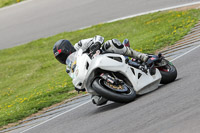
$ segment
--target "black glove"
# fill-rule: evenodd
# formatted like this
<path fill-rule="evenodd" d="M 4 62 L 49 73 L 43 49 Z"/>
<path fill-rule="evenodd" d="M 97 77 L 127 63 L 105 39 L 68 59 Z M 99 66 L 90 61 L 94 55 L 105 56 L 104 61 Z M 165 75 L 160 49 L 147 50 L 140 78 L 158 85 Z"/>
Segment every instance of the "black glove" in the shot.
<path fill-rule="evenodd" d="M 101 43 L 97 42 L 93 44 L 88 48 L 90 49 L 90 53 L 94 54 L 98 49 L 99 51 L 101 47 Z"/>
<path fill-rule="evenodd" d="M 104 42 L 104 37 L 97 35 L 93 38 L 93 44 L 89 47 L 90 51 L 91 54 L 91 52 L 94 53 L 98 50 L 100 50 L 101 46 Z"/>

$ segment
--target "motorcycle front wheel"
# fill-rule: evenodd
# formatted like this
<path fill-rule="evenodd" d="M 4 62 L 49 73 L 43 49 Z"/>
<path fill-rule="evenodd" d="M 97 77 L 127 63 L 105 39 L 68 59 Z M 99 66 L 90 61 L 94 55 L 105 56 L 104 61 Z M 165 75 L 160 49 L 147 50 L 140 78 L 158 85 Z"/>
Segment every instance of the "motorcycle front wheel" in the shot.
<path fill-rule="evenodd" d="M 129 87 L 125 82 L 124 84 L 119 86 L 115 86 L 109 83 L 105 80 L 101 78 L 97 78 L 93 81 L 92 86 L 92 87 L 96 93 L 109 100 L 121 103 L 126 103 L 130 102 L 134 100 L 136 96 L 136 93 L 133 88 Z"/>

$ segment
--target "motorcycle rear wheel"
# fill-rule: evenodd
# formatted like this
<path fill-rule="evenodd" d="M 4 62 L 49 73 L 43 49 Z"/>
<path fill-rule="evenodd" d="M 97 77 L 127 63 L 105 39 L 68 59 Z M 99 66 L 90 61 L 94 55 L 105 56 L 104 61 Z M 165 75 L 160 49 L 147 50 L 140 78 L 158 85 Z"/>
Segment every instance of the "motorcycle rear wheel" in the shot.
<path fill-rule="evenodd" d="M 158 67 L 159 70 L 161 74 L 162 78 L 161 77 L 161 82 L 159 83 L 163 84 L 167 84 L 174 81 L 176 79 L 177 75 L 177 71 L 174 65 L 170 62 L 166 60 L 165 60 L 167 63 L 168 64 L 162 67 Z"/>
<path fill-rule="evenodd" d="M 136 96 L 136 93 L 133 88 L 130 87 L 124 83 L 123 87 L 127 87 L 127 91 L 125 92 L 114 91 L 115 88 L 111 88 L 107 85 L 105 80 L 101 78 L 97 78 L 93 81 L 92 86 L 92 87 L 96 93 L 97 93 L 103 97 L 109 100 L 121 103 L 126 103 L 130 102 L 134 100 Z"/>

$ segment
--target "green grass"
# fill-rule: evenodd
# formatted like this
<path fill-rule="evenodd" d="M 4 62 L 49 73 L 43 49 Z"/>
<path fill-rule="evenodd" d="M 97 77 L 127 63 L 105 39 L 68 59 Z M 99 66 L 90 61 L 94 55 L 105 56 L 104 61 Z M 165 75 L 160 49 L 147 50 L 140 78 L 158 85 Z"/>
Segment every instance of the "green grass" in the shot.
<path fill-rule="evenodd" d="M 10 5 L 23 1 L 24 0 L 0 0 L 0 8 Z"/>
<path fill-rule="evenodd" d="M 131 47 L 139 51 L 144 52 L 152 53 L 157 50 L 168 45 L 171 45 L 182 38 L 196 24 L 200 18 L 200 10 L 191 10 L 178 12 L 175 11 L 159 12 L 119 21 L 111 23 L 99 24 L 86 29 L 70 32 L 66 32 L 50 37 L 37 40 L 27 44 L 8 49 L 0 50 L 0 122 L 0 126 L 2 126 L 12 122 L 15 122 L 34 113 L 43 108 L 71 97 L 77 95 L 77 93 L 68 93 L 74 89 L 70 78 L 65 71 L 65 65 L 60 64 L 54 57 L 53 54 L 52 49 L 55 42 L 60 39 L 69 39 L 73 44 L 77 42 L 81 39 L 92 37 L 98 34 L 104 36 L 106 40 L 114 38 L 118 38 L 121 42 L 126 38 L 130 39 Z"/>

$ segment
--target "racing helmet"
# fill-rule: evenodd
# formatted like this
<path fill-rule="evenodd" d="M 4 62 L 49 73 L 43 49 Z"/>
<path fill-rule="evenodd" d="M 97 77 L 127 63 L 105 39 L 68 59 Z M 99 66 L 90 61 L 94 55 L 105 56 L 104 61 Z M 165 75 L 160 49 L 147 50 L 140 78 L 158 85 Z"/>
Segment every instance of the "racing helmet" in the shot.
<path fill-rule="evenodd" d="M 54 45 L 53 50 L 54 55 L 55 57 L 60 63 L 65 64 L 66 64 L 66 60 L 68 56 L 72 53 L 76 51 L 74 47 L 70 42 L 70 41 L 62 39 L 62 40 L 57 41 Z"/>

